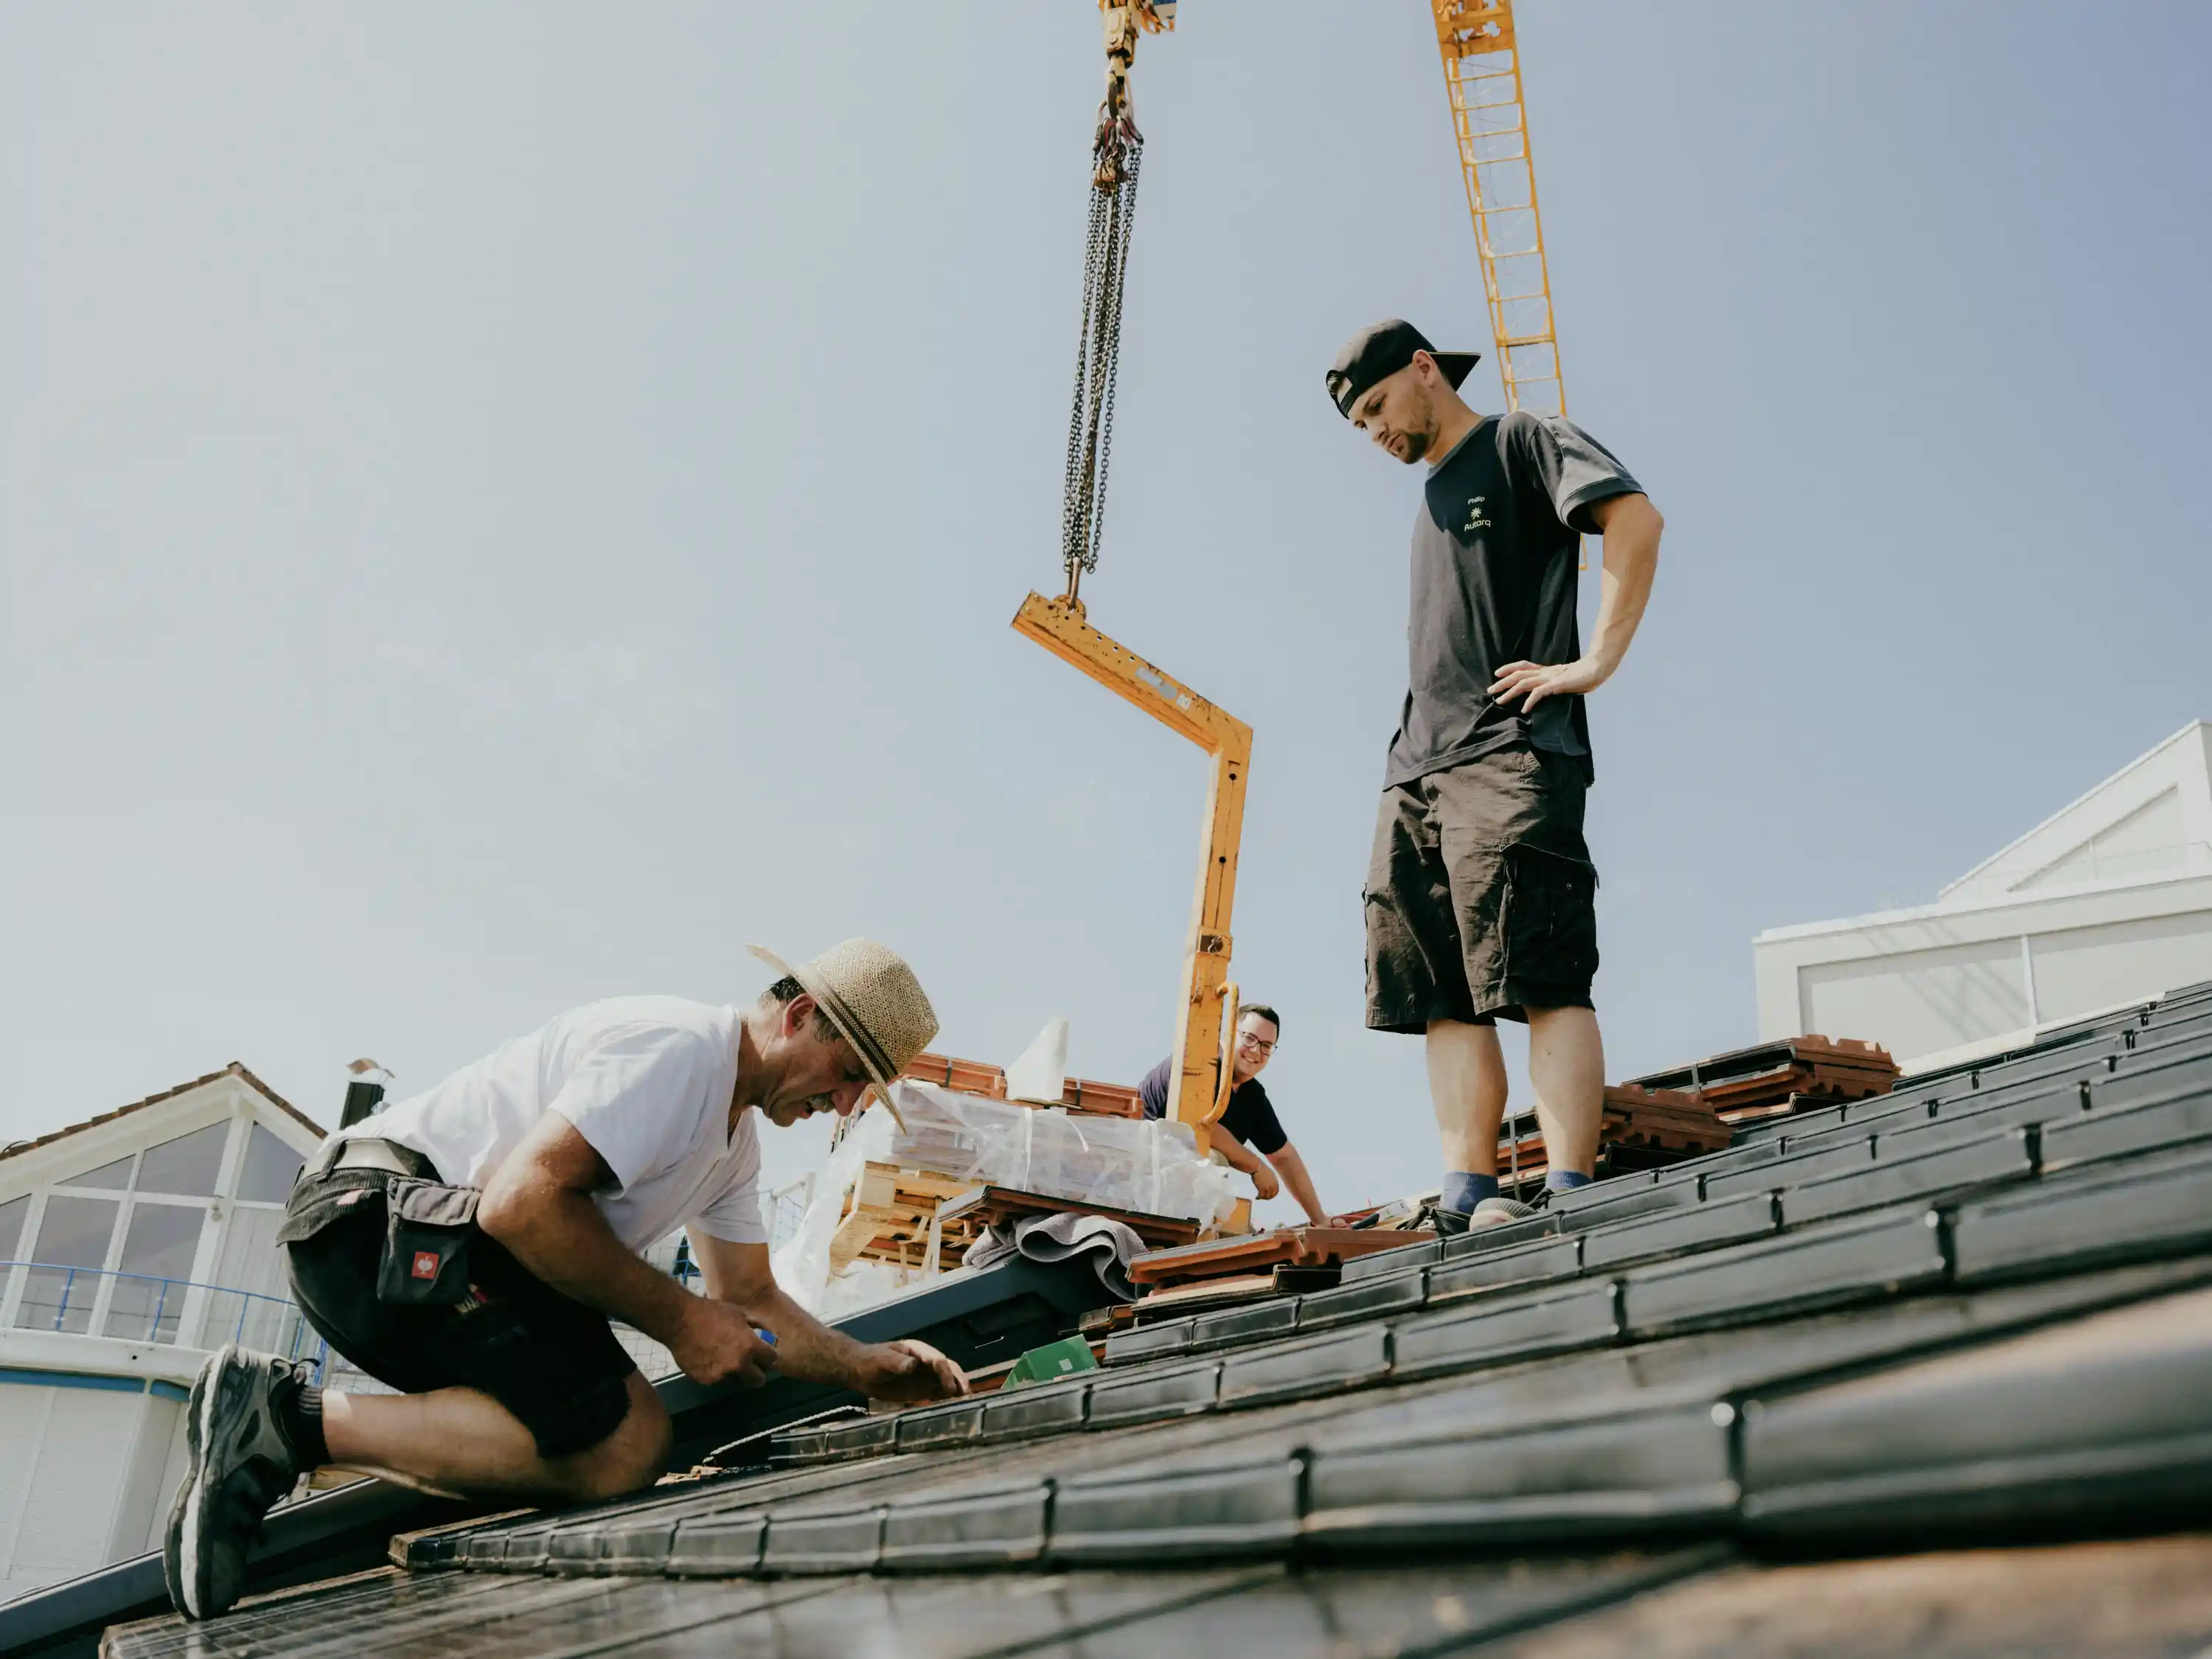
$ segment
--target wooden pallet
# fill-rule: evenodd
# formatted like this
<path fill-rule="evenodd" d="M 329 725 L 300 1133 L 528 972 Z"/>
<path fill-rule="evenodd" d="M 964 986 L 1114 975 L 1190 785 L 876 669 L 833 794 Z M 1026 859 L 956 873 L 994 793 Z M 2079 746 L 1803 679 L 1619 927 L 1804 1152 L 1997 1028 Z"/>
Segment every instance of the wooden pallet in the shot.
<path fill-rule="evenodd" d="M 981 1230 L 981 1224 L 942 1215 L 947 1203 L 980 1190 L 975 1182 L 884 1163 L 866 1163 L 830 1245 L 831 1272 L 841 1272 L 857 1260 L 874 1260 L 932 1272 L 957 1266 Z"/>

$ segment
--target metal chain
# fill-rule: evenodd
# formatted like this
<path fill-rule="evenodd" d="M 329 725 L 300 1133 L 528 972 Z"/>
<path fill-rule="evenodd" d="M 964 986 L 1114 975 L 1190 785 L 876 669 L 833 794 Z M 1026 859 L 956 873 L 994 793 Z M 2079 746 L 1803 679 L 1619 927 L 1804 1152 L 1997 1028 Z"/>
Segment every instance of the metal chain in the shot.
<path fill-rule="evenodd" d="M 1116 385 L 1125 276 L 1143 143 L 1121 98 L 1111 94 L 1103 108 L 1094 151 L 1094 169 L 1085 263 L 1085 287 L 1069 431 L 1063 510 L 1063 554 L 1069 598 L 1076 596 L 1082 574 L 1095 570 L 1101 543 Z"/>

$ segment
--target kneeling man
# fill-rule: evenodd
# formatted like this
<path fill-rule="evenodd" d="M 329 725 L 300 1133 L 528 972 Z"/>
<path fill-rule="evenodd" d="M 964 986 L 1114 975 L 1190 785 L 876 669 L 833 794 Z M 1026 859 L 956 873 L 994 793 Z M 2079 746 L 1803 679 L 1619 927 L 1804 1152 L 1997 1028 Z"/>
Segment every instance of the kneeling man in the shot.
<path fill-rule="evenodd" d="M 934 1011 L 906 963 L 872 940 L 852 939 L 794 969 L 754 947 L 783 976 L 750 1007 L 711 1006 L 666 997 L 621 998 L 572 1011 L 416 1096 L 331 1137 L 301 1175 L 280 1231 L 296 1302 L 333 1351 L 402 1393 L 351 1395 L 311 1387 L 306 1368 L 228 1347 L 207 1362 L 189 1400 L 190 1462 L 170 1519 L 164 1563 L 172 1601 L 188 1619 L 219 1614 L 243 1593 L 246 1552 L 264 1516 L 304 1470 L 328 1462 L 371 1468 L 406 1484 L 478 1498 L 556 1503 L 612 1497 L 655 1480 L 672 1440 L 668 1415 L 609 1327 L 611 1316 L 659 1340 L 695 1382 L 762 1383 L 769 1369 L 896 1401 L 929 1400 L 967 1391 L 961 1370 L 922 1342 L 864 1345 L 815 1321 L 775 1285 L 757 1193 L 760 1120 L 786 1127 L 819 1112 L 851 1113 L 935 1036 Z M 678 1226 L 687 1228 L 707 1294 L 695 1295 L 640 1255 Z"/>

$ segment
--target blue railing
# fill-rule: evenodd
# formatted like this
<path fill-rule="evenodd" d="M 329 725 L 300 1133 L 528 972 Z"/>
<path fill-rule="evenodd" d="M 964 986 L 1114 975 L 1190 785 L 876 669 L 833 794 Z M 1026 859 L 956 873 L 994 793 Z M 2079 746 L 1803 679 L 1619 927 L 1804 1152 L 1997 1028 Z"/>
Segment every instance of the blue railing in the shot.
<path fill-rule="evenodd" d="M 0 1300 L 9 1288 L 18 1286 L 9 1324 L 12 1328 L 97 1335 L 133 1341 L 173 1345 L 187 1340 L 182 1326 L 193 1291 L 204 1292 L 186 1345 L 198 1348 L 216 1348 L 230 1342 L 313 1365 L 319 1379 L 328 1362 L 327 1346 L 288 1298 L 195 1281 L 33 1261 L 0 1261 Z M 112 1284 L 104 1313 L 99 1305 L 103 1285 Z"/>

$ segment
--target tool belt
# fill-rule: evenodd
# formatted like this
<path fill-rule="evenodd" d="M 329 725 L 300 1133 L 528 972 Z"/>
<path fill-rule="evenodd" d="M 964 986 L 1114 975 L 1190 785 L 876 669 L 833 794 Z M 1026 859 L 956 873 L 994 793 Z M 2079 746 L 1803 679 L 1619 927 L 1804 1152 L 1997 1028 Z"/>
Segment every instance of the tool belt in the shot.
<path fill-rule="evenodd" d="M 480 1189 L 445 1184 L 429 1158 L 396 1142 L 364 1137 L 331 1141 L 304 1170 L 292 1193 L 276 1242 L 288 1245 L 313 1237 L 381 1192 L 386 1218 L 377 1271 L 376 1299 L 391 1305 L 455 1306 L 469 1298 L 469 1249 L 476 1236 Z"/>

